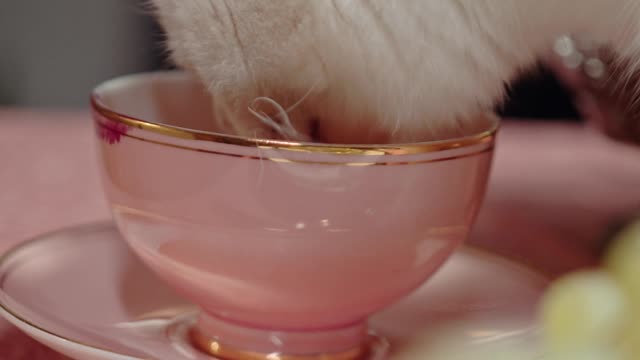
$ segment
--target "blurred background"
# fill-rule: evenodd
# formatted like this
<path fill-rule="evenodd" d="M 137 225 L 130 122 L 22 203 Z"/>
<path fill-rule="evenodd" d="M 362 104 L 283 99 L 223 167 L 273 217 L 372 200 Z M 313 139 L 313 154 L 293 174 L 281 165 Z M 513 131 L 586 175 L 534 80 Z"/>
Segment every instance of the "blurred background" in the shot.
<path fill-rule="evenodd" d="M 43 107 L 86 108 L 89 91 L 97 84 L 112 77 L 128 73 L 154 70 L 170 66 L 163 51 L 161 31 L 144 8 L 144 1 L 136 0 L 0 0 L 0 107 L 5 106 L 39 108 Z M 517 82 L 510 90 L 510 99 L 499 111 L 506 117 L 570 121 L 579 117 L 572 103 L 570 94 L 560 85 L 551 72 L 541 67 L 539 71 Z"/>
<path fill-rule="evenodd" d="M 86 107 L 89 90 L 98 83 L 111 77 L 127 73 L 152 70 L 162 66 L 161 38 L 155 24 L 146 13 L 140 0 L 0 0 L 0 106 L 41 107 Z"/>

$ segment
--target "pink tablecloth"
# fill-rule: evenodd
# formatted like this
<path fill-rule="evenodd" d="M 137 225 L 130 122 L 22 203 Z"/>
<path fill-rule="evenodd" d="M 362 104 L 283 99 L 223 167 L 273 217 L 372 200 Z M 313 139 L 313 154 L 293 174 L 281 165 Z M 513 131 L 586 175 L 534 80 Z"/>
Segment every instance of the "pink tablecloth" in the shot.
<path fill-rule="evenodd" d="M 640 208 L 640 150 L 613 143 L 577 126 L 506 122 L 501 132 L 489 194 L 470 242 L 490 248 L 507 255 L 517 257 L 551 274 L 559 274 L 576 267 L 590 264 L 595 258 L 608 224 Z M 95 162 L 93 131 L 88 114 L 83 112 L 0 110 L 0 252 L 31 236 L 70 225 L 107 218 L 108 212 L 100 189 Z M 0 360 L 27 360 L 54 359 L 53 355 L 0 320 Z"/>

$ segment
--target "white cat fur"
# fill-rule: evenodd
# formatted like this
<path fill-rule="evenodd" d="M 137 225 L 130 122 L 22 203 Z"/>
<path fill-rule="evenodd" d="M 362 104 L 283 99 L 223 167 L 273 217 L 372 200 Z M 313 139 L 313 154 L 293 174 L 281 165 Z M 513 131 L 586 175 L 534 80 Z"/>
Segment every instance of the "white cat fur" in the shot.
<path fill-rule="evenodd" d="M 584 34 L 609 43 L 623 56 L 636 57 L 640 51 L 640 0 L 152 0 L 159 20 L 167 33 L 167 45 L 177 65 L 195 72 L 215 97 L 221 130 L 247 136 L 275 136 L 248 108 L 266 112 L 278 122 L 277 107 L 264 98 L 272 99 L 286 109 L 295 128 L 302 134 L 311 134 L 316 120 L 319 134 L 324 141 L 341 143 L 398 142 L 443 138 L 472 132 L 478 124 L 474 114 L 488 110 L 503 100 L 505 85 L 544 54 L 557 36 L 564 34 Z"/>

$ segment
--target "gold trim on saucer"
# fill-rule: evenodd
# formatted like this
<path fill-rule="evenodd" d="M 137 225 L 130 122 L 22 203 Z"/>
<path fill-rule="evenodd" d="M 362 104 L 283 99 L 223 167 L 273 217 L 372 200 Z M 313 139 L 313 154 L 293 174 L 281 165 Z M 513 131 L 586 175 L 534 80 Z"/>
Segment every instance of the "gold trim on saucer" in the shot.
<path fill-rule="evenodd" d="M 64 228 L 43 233 L 38 236 L 34 237 L 19 244 L 5 252 L 0 258 L 0 269 L 5 266 L 6 262 L 17 253 L 41 241 L 51 238 L 55 238 L 59 235 L 66 234 L 73 231 L 83 232 L 108 229 L 113 227 L 113 223 L 102 221 L 81 225 L 73 226 L 69 228 Z M 4 303 L 0 300 L 0 312 L 4 312 L 16 321 L 36 330 L 36 331 L 51 337 L 92 350 L 125 357 L 134 357 L 134 355 L 116 352 L 111 350 L 72 339 L 45 329 L 37 325 L 18 314 Z M 0 278 L 0 291 L 2 291 L 2 283 L 4 279 Z"/>
<path fill-rule="evenodd" d="M 152 122 L 140 119 L 120 113 L 111 109 L 101 101 L 97 90 L 91 94 L 90 103 L 93 110 L 105 119 L 131 127 L 175 138 L 190 140 L 196 140 L 266 149 L 283 150 L 311 153 L 319 153 L 339 155 L 367 155 L 371 156 L 390 155 L 405 155 L 429 153 L 449 150 L 481 144 L 493 140 L 499 128 L 499 119 L 494 113 L 487 113 L 479 115 L 492 121 L 491 127 L 486 130 L 476 134 L 451 139 L 399 144 L 372 144 L 368 145 L 354 144 L 341 144 L 313 143 L 242 137 L 192 129 Z"/>
<path fill-rule="evenodd" d="M 112 231 L 116 229 L 110 220 L 81 225 L 77 225 L 43 233 L 27 240 L 13 247 L 0 256 L 0 292 L 2 287 L 7 266 L 15 255 L 41 242 L 59 242 L 61 237 L 70 234 L 84 234 L 96 231 Z M 106 354 L 138 359 L 135 355 L 115 351 L 86 343 L 58 334 L 36 324 L 20 315 L 18 311 L 11 308 L 7 303 L 8 297 L 0 297 L 0 312 L 12 322 L 34 330 L 41 335 L 87 349 Z M 491 250 L 469 245 L 463 245 L 459 251 L 475 254 L 480 257 L 503 263 L 507 267 L 524 272 L 531 281 L 540 284 L 548 284 L 551 280 L 550 276 L 542 272 L 537 268 L 508 256 L 498 254 Z M 339 354 L 319 355 L 314 357 L 286 356 L 278 354 L 259 354 L 242 352 L 245 357 L 232 358 L 235 360 L 360 360 L 359 356 L 366 356 L 368 351 L 374 347 L 379 338 L 372 337 L 373 346 L 366 345 L 361 348 L 353 349 Z M 197 346 L 202 349 L 206 349 L 213 344 L 204 337 L 199 340 L 207 342 Z M 158 315 L 168 316 L 180 310 L 177 307 L 166 313 L 154 313 Z M 225 354 L 239 350 L 224 347 Z M 145 314 L 142 318 L 146 318 L 151 314 Z M 246 357 L 260 355 L 262 357 Z"/>
<path fill-rule="evenodd" d="M 260 353 L 242 350 L 222 344 L 222 343 L 203 334 L 195 326 L 189 330 L 189 336 L 194 346 L 206 354 L 218 358 L 228 360 L 362 360 L 366 359 L 370 352 L 369 342 L 361 346 L 339 353 L 318 354 L 308 355 L 290 355 L 279 353 Z"/>

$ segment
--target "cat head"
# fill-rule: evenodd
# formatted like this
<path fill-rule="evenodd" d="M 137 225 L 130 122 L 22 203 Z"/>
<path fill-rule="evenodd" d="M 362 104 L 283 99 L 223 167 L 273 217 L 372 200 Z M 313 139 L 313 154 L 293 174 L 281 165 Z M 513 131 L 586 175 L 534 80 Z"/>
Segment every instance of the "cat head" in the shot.
<path fill-rule="evenodd" d="M 586 31 L 607 40 L 617 40 L 622 50 L 635 42 L 636 22 L 630 14 L 637 13 L 636 0 L 626 0 L 613 6 L 607 0 L 567 1 L 560 3 L 550 0 L 502 0 L 496 3 L 458 0 L 447 1 L 329 0 L 325 1 L 289 0 L 152 0 L 158 19 L 167 32 L 167 46 L 176 65 L 195 73 L 212 94 L 218 127 L 222 131 L 246 136 L 281 137 L 351 143 L 429 140 L 463 135 L 477 131 L 476 113 L 490 110 L 504 98 L 505 84 L 530 66 L 547 51 L 556 36 L 567 32 Z"/>

